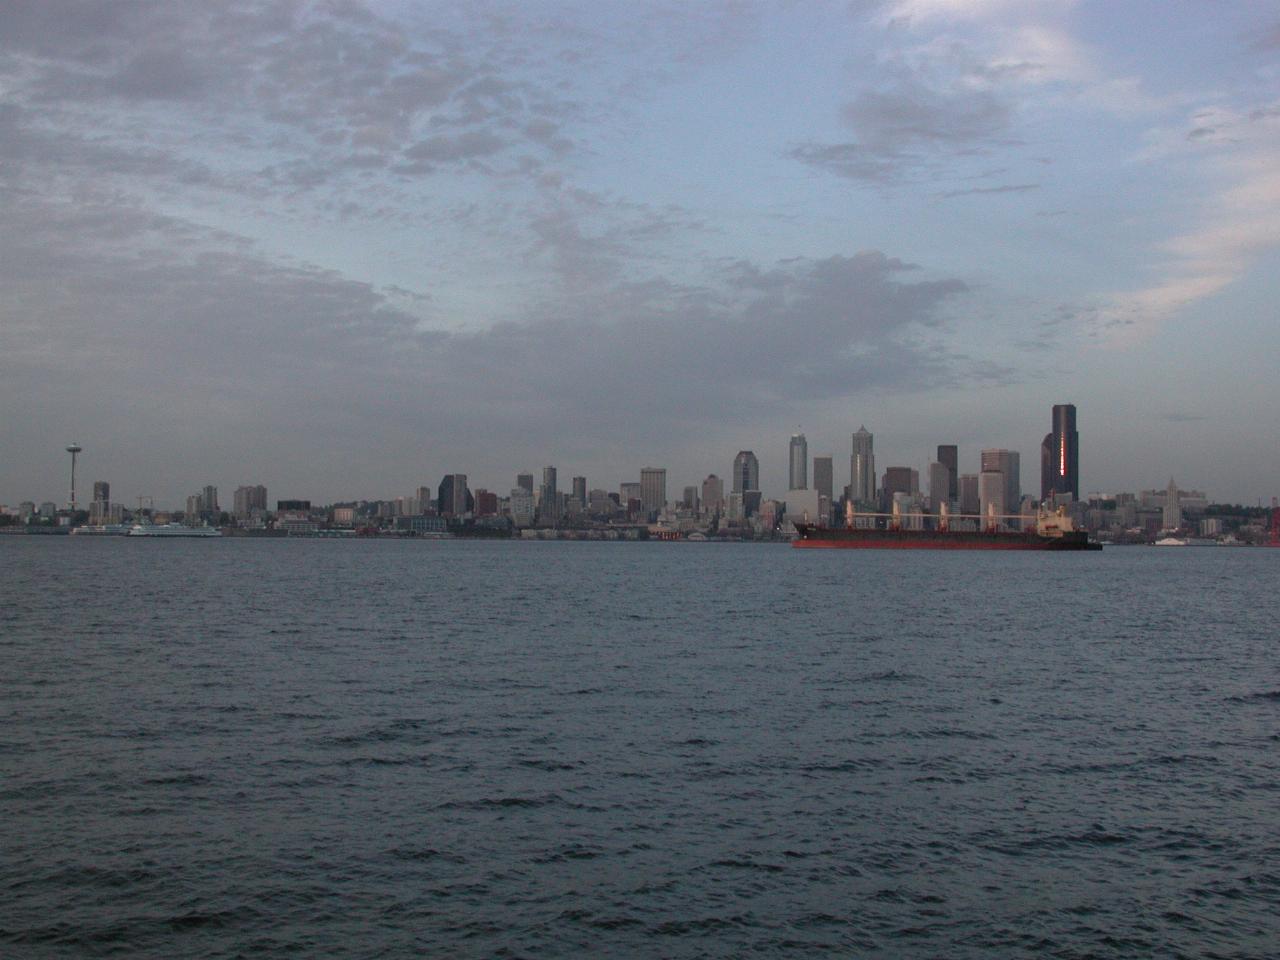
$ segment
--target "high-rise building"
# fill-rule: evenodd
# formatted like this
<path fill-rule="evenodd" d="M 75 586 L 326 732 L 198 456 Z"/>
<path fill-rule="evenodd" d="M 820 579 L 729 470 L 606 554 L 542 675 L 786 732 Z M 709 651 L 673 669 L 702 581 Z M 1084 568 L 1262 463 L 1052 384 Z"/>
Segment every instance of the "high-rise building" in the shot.
<path fill-rule="evenodd" d="M 736 522 L 741 521 L 744 517 L 744 512 L 742 499 L 742 494 L 734 492 L 730 492 L 725 502 L 725 518 L 732 522 Z"/>
<path fill-rule="evenodd" d="M 216 516 L 220 511 L 218 502 L 217 487 L 212 485 L 208 485 L 203 488 L 201 496 L 202 510 L 205 512 Z"/>
<path fill-rule="evenodd" d="M 850 496 L 855 502 L 866 503 L 876 500 L 876 483 L 873 447 L 873 436 L 863 425 L 852 437 L 852 451 L 850 465 Z"/>
<path fill-rule="evenodd" d="M 929 465 L 929 495 L 932 512 L 940 513 L 942 504 L 951 502 L 952 473 L 947 464 L 940 462 L 934 462 Z"/>
<path fill-rule="evenodd" d="M 699 506 L 699 499 L 698 488 L 695 484 L 683 487 L 683 492 L 681 504 L 685 510 L 696 511 Z"/>
<path fill-rule="evenodd" d="M 467 474 L 450 474 L 443 478 L 438 488 L 437 511 L 442 516 L 459 518 L 474 511 L 474 499 L 467 487 Z"/>
<path fill-rule="evenodd" d="M 543 470 L 542 482 L 539 493 L 539 524 L 544 525 L 555 525 L 560 519 L 559 493 L 557 483 L 557 472 L 555 466 L 546 466 Z"/>
<path fill-rule="evenodd" d="M 808 488 L 807 467 L 808 462 L 807 441 L 803 434 L 796 434 L 791 436 L 789 446 L 789 490 L 802 490 Z"/>
<path fill-rule="evenodd" d="M 937 462 L 943 464 L 948 470 L 949 486 L 946 496 L 948 500 L 955 500 L 959 497 L 958 480 L 958 447 L 954 445 L 938 445 L 937 450 Z"/>
<path fill-rule="evenodd" d="M 1006 499 L 1007 487 L 1005 474 L 998 470 L 983 470 L 979 475 L 979 512 L 982 518 L 980 524 L 984 528 L 993 523 L 998 527 L 1006 524 L 1004 516 L 1010 512 L 1009 504 Z"/>
<path fill-rule="evenodd" d="M 834 475 L 833 466 L 833 457 L 829 455 L 813 457 L 813 477 L 814 489 L 818 496 L 818 502 L 819 508 L 817 516 L 820 525 L 825 525 L 830 522 L 833 504 Z"/>
<path fill-rule="evenodd" d="M 572 497 L 577 502 L 580 507 L 585 508 L 587 504 L 587 485 L 586 478 L 582 476 L 576 476 L 572 478 Z"/>
<path fill-rule="evenodd" d="M 588 508 L 590 514 L 596 517 L 611 517 L 617 512 L 617 500 L 605 490 L 598 488 L 590 490 Z"/>
<path fill-rule="evenodd" d="M 123 506 L 119 504 L 112 504 L 107 500 L 96 499 L 90 503 L 89 518 L 89 523 L 93 525 L 106 524 L 120 524 L 123 519 Z"/>
<path fill-rule="evenodd" d="M 95 481 L 93 484 L 93 501 L 98 502 L 110 502 L 110 486 L 108 482 L 104 481 Z"/>
<path fill-rule="evenodd" d="M 244 519 L 250 517 L 254 510 L 265 512 L 267 508 L 267 489 L 262 485 L 237 487 L 233 495 L 233 512 L 237 518 Z"/>
<path fill-rule="evenodd" d="M 641 471 L 640 496 L 643 511 L 651 522 L 666 505 L 666 468 L 643 467 Z"/>
<path fill-rule="evenodd" d="M 512 521 L 516 527 L 531 527 L 535 521 L 535 513 L 534 498 L 532 492 L 522 484 L 511 490 L 509 505 Z M 528 475 L 530 479 L 530 486 L 532 481 L 532 475 Z"/>
<path fill-rule="evenodd" d="M 723 481 L 714 474 L 709 474 L 702 484 L 701 493 L 701 499 L 703 510 L 709 513 L 723 510 L 724 492 Z"/>
<path fill-rule="evenodd" d="M 521 473 L 517 475 L 517 488 L 523 489 L 532 494 L 534 493 L 534 475 L 531 473 Z"/>
<path fill-rule="evenodd" d="M 892 494 L 901 493 L 909 495 L 916 493 L 918 489 L 918 471 L 908 467 L 892 466 L 886 469 L 882 482 L 882 491 L 888 502 L 892 503 Z"/>
<path fill-rule="evenodd" d="M 1180 492 L 1171 476 L 1166 492 L 1163 509 L 1163 525 L 1166 530 L 1176 530 L 1181 528 L 1183 519 L 1180 501 Z"/>
<path fill-rule="evenodd" d="M 741 450 L 735 458 L 733 469 L 733 481 L 732 492 L 741 493 L 759 490 L 759 461 L 753 452 L 749 450 Z"/>
<path fill-rule="evenodd" d="M 421 486 L 417 488 L 416 497 L 419 506 L 419 510 L 422 514 L 426 514 L 434 504 L 435 499 L 429 486 Z"/>
<path fill-rule="evenodd" d="M 979 484 L 979 478 L 977 474 L 963 474 L 958 477 L 960 513 L 971 515 L 979 513 L 980 509 Z"/>
<path fill-rule="evenodd" d="M 496 493 L 480 488 L 474 492 L 475 511 L 476 517 L 488 517 L 498 515 L 498 498 Z"/>
<path fill-rule="evenodd" d="M 1020 469 L 1020 454 L 1016 451 L 1001 449 L 987 449 L 981 451 L 980 465 L 982 474 L 991 473 L 1000 473 L 1004 478 L 1004 487 L 1001 497 L 1001 510 L 996 512 L 1013 513 L 1021 502 Z M 982 513 L 986 515 L 986 501 L 982 502 Z M 980 475 L 980 488 L 982 482 Z"/>
<path fill-rule="evenodd" d="M 1076 426 L 1076 408 L 1071 403 L 1052 406 L 1052 431 L 1045 436 L 1041 449 L 1041 501 L 1048 501 L 1056 495 L 1070 494 L 1074 501 L 1079 501 L 1078 455 L 1079 441 Z"/>
<path fill-rule="evenodd" d="M 813 457 L 813 476 L 814 486 L 820 497 L 825 497 L 829 503 L 832 499 L 834 478 L 833 473 L 833 459 L 831 455 Z"/>

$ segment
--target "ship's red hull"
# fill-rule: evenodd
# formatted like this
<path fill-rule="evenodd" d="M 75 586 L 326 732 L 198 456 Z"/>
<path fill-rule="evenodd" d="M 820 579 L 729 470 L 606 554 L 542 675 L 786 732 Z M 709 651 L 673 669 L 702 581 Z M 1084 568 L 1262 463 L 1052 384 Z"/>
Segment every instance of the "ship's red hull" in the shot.
<path fill-rule="evenodd" d="M 1074 532 L 1055 537 L 1045 537 L 1032 532 L 965 532 L 847 528 L 820 528 L 799 524 L 793 546 L 800 548 L 883 549 L 1077 551 L 1101 549 L 1101 545 L 1089 541 L 1084 532 Z"/>

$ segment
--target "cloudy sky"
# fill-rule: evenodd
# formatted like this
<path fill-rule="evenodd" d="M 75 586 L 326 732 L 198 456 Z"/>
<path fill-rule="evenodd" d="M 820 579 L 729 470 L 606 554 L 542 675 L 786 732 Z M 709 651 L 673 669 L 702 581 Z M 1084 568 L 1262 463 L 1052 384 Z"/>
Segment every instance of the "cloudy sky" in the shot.
<path fill-rule="evenodd" d="M 803 429 L 813 454 L 835 453 L 838 485 L 847 482 L 850 434 L 863 423 L 876 435 L 877 464 L 926 468 L 937 443 L 958 442 L 966 473 L 988 445 L 1022 450 L 1024 489 L 1038 489 L 1038 447 L 1056 401 L 1078 405 L 1083 488 L 1102 492 L 1178 483 L 1246 503 L 1280 493 L 1280 19 L 1270 3 L 965 0 L 481 3 L 226 0 L 6 0 L 0 17 L 0 503 L 66 498 L 67 442 L 83 443 L 81 483 L 106 478 L 122 502 L 147 493 L 170 505 L 204 485 L 267 484 L 272 497 L 391 498 L 456 471 L 505 494 L 518 472 L 551 464 L 611 490 L 647 465 L 668 466 L 668 492 L 728 469 L 740 447 L 759 454 L 766 494 L 782 494 L 789 433 Z"/>

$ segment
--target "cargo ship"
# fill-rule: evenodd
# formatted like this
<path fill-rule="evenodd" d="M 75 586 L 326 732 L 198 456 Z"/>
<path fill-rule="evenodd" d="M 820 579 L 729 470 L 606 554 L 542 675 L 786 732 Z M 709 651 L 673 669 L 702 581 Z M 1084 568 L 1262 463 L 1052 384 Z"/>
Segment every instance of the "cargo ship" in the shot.
<path fill-rule="evenodd" d="M 1039 513 L 1031 530 L 1016 530 L 1003 527 L 1000 521 L 1025 519 L 1021 517 L 948 515 L 944 508 L 939 516 L 928 515 L 929 521 L 937 524 L 936 529 L 914 529 L 904 525 L 904 520 L 913 519 L 923 522 L 923 515 L 881 514 L 846 514 L 846 526 L 829 528 L 797 523 L 793 546 L 801 548 L 995 550 L 1040 550 L 1071 551 L 1102 550 L 1102 544 L 1089 540 L 1086 531 L 1076 529 L 1072 520 L 1061 508 L 1055 513 Z M 964 530 L 951 528 L 951 521 L 972 519 L 985 521 L 983 529 Z M 875 526 L 882 518 L 888 521 L 884 528 Z"/>

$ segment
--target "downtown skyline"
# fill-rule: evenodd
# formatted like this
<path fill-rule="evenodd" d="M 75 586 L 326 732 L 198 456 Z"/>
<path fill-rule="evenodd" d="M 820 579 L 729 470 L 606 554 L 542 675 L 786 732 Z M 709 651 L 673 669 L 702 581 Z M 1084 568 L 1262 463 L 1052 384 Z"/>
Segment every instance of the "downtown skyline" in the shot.
<path fill-rule="evenodd" d="M 1033 457 L 1021 464 L 1021 450 L 984 445 L 971 451 L 950 443 L 940 443 L 922 463 L 887 459 L 880 453 L 875 433 L 862 424 L 846 441 L 848 473 L 841 477 L 841 454 L 820 448 L 811 449 L 803 432 L 788 435 L 782 470 L 763 471 L 761 457 L 751 446 L 738 451 L 728 469 L 706 468 L 700 476 L 681 477 L 659 462 L 614 476 L 588 476 L 568 465 L 550 463 L 528 472 L 524 466 L 508 471 L 508 477 L 489 484 L 454 465 L 440 473 L 444 485 L 460 479 L 468 495 L 479 490 L 503 499 L 520 487 L 533 493 L 535 476 L 541 476 L 540 490 L 579 491 L 584 497 L 588 490 L 616 492 L 630 487 L 638 498 L 647 486 L 646 476 L 661 473 L 666 502 L 675 502 L 684 488 L 700 488 L 707 480 L 718 480 L 725 493 L 754 490 L 766 500 L 786 501 L 788 492 L 818 489 L 819 469 L 829 470 L 833 506 L 848 492 L 861 503 L 877 498 L 890 476 L 899 480 L 912 473 L 921 491 L 931 493 L 935 488 L 934 470 L 950 476 L 950 500 L 961 497 L 956 478 L 975 481 L 988 469 L 1002 470 L 1009 485 L 1003 500 L 1014 503 L 1024 494 L 1046 501 L 1054 490 L 1072 492 L 1079 485 L 1078 500 L 1086 501 L 1095 496 L 1108 496 L 1128 491 L 1082 486 L 1078 470 L 1079 438 L 1074 404 L 1054 404 L 1051 411 L 1054 430 L 1043 439 L 1040 461 Z M 140 496 L 157 509 L 192 509 L 191 504 L 202 495 L 216 502 L 218 489 L 257 496 L 264 510 L 277 499 L 307 500 L 320 504 L 401 500 L 436 485 L 435 477 L 427 475 L 402 485 L 403 489 L 373 494 L 348 489 L 338 496 L 318 496 L 307 490 L 283 490 L 259 478 L 199 483 L 199 490 L 169 500 L 151 493 L 124 495 L 119 485 L 113 501 L 127 508 Z M 1072 456 L 1058 465 L 1045 460 L 1043 452 L 1064 422 L 1070 428 Z M 63 502 L 43 495 L 6 496 L 0 489 L 0 505 L 12 506 L 20 502 Z M 97 491 L 111 488 L 112 480 L 93 480 L 93 499 L 100 499 Z M 85 452 L 79 443 L 65 447 L 74 460 Z M 649 492 L 644 497 L 650 508 L 657 510 L 663 505 Z M 780 473 L 786 480 L 780 486 L 770 485 L 769 477 Z M 874 494 L 862 497 L 858 491 L 868 482 Z M 79 507 L 86 510 L 89 502 L 81 495 Z M 798 488 L 791 483 L 800 473 L 802 482 Z M 268 499 L 266 489 L 278 492 Z"/>
<path fill-rule="evenodd" d="M 1020 450 L 1027 489 L 1051 402 L 1073 398 L 1084 423 L 1080 491 L 1132 490 L 1176 479 L 1239 503 L 1270 501 L 1280 469 L 1274 304 L 1280 297 L 1280 16 L 1259 5 L 911 0 L 843 4 L 477 4 L 429 11 L 408 2 L 101 3 L 17 0 L 0 11 L 0 502 L 63 494 L 67 443 L 83 444 L 82 476 L 176 505 L 202 485 L 255 483 L 314 500 L 397 496 L 453 470 L 502 492 L 516 472 L 553 464 L 598 486 L 638 479 L 642 466 L 666 466 L 670 490 L 728 470 L 737 449 L 755 450 L 765 490 L 786 491 L 788 436 L 806 433 L 809 455 L 833 455 L 837 486 L 847 482 L 848 436 L 863 422 L 876 436 L 876 463 L 926 469 L 938 444 L 958 444 L 965 473 L 983 447 Z"/>

